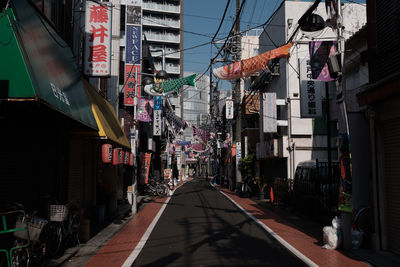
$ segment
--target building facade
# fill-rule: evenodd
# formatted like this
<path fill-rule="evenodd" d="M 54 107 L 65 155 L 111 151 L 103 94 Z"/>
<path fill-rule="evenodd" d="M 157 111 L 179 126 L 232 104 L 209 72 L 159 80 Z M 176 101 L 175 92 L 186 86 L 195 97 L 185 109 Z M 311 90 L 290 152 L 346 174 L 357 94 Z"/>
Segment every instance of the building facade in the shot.
<path fill-rule="evenodd" d="M 301 113 L 301 83 L 299 78 L 301 67 L 309 58 L 309 42 L 315 40 L 328 40 L 335 41 L 337 37 L 336 31 L 328 26 L 319 32 L 309 33 L 299 30 L 293 39 L 293 46 L 288 60 L 283 59 L 279 60 L 279 75 L 274 75 L 264 92 L 276 93 L 276 98 L 284 101 L 285 105 L 277 106 L 277 119 L 288 122 L 278 126 L 277 135 L 271 136 L 265 142 L 275 144 L 276 155 L 271 156 L 271 160 L 279 160 L 279 164 L 275 164 L 279 169 L 283 168 L 287 171 L 276 173 L 285 178 L 293 178 L 297 164 L 302 161 L 313 159 L 328 159 L 327 140 L 326 111 L 321 113 L 321 117 L 305 118 Z M 286 1 L 281 4 L 276 14 L 260 37 L 260 54 L 264 52 L 275 48 L 286 43 L 296 28 L 300 16 L 312 5 L 313 1 Z M 345 3 L 343 9 L 344 38 L 346 39 L 361 28 L 366 23 L 366 5 Z M 335 133 L 337 116 L 335 85 L 331 83 L 328 87 L 331 120 L 329 130 L 333 133 L 330 140 L 332 160 L 338 159 Z M 324 5 L 320 4 L 314 12 L 326 20 L 327 14 Z M 325 87 L 321 85 L 319 97 L 320 102 L 326 101 L 325 96 Z"/>
<path fill-rule="evenodd" d="M 177 78 L 182 76 L 183 72 L 183 52 L 180 51 L 183 49 L 183 0 L 143 0 L 143 15 L 142 19 L 143 23 L 143 32 L 146 36 L 154 59 L 155 67 L 158 71 L 164 68 L 163 64 L 165 64 L 165 68 L 170 78 Z M 166 63 L 162 63 L 164 59 Z"/>

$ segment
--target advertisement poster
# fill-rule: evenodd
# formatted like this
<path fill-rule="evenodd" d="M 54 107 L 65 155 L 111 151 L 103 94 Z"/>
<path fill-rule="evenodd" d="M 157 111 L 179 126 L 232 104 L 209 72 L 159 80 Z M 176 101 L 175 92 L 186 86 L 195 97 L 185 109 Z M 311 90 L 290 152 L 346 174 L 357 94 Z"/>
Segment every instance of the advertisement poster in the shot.
<path fill-rule="evenodd" d="M 145 122 L 149 122 L 152 121 L 153 114 L 153 110 L 154 100 L 152 99 L 140 98 L 138 99 L 137 112 L 137 120 Z"/>
<path fill-rule="evenodd" d="M 141 153 L 140 156 L 140 162 L 141 166 L 140 171 L 140 180 L 141 184 L 146 184 L 148 183 L 149 173 L 151 161 L 151 153 Z"/>
<path fill-rule="evenodd" d="M 112 8 L 103 3 L 99 3 L 92 1 L 86 1 L 85 24 L 85 32 L 87 33 L 85 36 L 85 50 L 83 62 L 83 71 L 85 75 L 94 76 L 110 76 L 111 42 L 111 20 L 112 22 L 111 13 Z"/>

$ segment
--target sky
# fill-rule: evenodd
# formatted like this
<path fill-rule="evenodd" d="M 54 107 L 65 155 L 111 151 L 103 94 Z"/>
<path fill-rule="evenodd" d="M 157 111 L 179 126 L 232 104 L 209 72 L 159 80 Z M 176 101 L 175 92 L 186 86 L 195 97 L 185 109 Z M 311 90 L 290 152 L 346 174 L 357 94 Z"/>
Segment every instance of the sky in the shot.
<path fill-rule="evenodd" d="M 184 71 L 188 71 L 201 73 L 205 72 L 209 65 L 211 59 L 218 51 L 216 47 L 210 44 L 212 38 L 217 30 L 225 9 L 228 0 L 188 0 L 184 2 Z M 241 31 L 258 26 L 266 22 L 276 9 L 279 7 L 283 0 L 247 0 L 242 10 L 241 23 Z M 236 0 L 231 0 L 224 22 L 216 39 L 227 37 L 234 21 Z M 365 3 L 365 0 L 342 0 L 342 2 Z M 301 1 L 308 1 L 311 5 L 314 0 L 298 0 Z M 203 46 L 191 49 L 190 48 L 207 43 Z M 214 66 L 216 67 L 222 66 L 221 64 Z M 325 0 L 320 2 L 324 5 Z M 205 74 L 209 76 L 209 71 Z"/>
<path fill-rule="evenodd" d="M 184 1 L 184 70 L 194 72 L 203 73 L 209 65 L 211 59 L 218 51 L 216 47 L 210 44 L 212 38 L 217 30 L 225 9 L 228 0 L 204 0 L 198 1 L 192 0 Z M 265 22 L 283 0 L 247 0 L 243 8 L 241 20 L 241 31 L 255 27 Z M 224 22 L 216 39 L 226 37 L 233 24 L 235 16 L 235 10 L 236 0 L 231 0 Z M 205 43 L 209 44 L 197 48 L 189 49 L 193 47 Z M 209 75 L 209 71 L 205 74 Z"/>

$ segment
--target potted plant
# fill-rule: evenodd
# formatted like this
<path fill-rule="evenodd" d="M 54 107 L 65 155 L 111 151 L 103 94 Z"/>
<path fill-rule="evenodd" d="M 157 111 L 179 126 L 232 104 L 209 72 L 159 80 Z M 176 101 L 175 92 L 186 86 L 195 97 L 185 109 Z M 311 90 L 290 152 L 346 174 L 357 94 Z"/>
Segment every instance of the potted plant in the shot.
<path fill-rule="evenodd" d="M 261 178 L 260 176 L 256 176 L 255 179 L 256 184 L 257 184 L 259 189 L 260 199 L 264 199 L 266 194 L 265 189 L 266 189 L 268 185 L 268 181 L 266 176 L 265 175 L 261 175 Z"/>

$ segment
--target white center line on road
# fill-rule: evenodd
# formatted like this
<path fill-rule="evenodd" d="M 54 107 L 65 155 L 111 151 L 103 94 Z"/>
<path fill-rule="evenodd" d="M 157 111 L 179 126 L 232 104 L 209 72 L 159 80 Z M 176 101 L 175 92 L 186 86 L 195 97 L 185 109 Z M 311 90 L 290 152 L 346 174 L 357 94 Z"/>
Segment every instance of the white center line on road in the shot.
<path fill-rule="evenodd" d="M 179 187 L 183 185 L 184 184 L 181 184 L 174 189 L 161 208 L 151 223 L 133 251 L 131 253 L 123 264 L 122 267 L 130 267 L 134 262 L 146 243 L 150 235 L 158 221 L 161 216 L 167 205 L 174 193 Z M 186 180 L 189 181 L 191 180 Z"/>
<path fill-rule="evenodd" d="M 241 210 L 248 216 L 264 229 L 273 237 L 291 252 L 295 255 L 301 260 L 309 266 L 317 267 L 318 265 L 312 261 L 299 251 L 287 242 L 270 228 L 256 218 L 232 199 L 226 194 L 217 188 L 216 189 L 227 198 Z"/>

